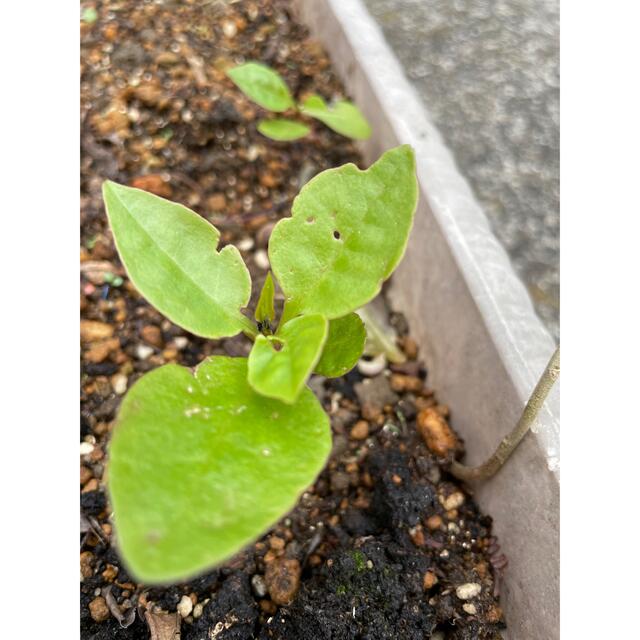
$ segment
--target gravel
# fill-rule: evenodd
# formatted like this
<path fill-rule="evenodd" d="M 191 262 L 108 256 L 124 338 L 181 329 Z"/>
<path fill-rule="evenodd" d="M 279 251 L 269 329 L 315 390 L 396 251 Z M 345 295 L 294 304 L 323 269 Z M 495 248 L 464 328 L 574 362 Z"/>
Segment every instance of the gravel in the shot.
<path fill-rule="evenodd" d="M 514 266 L 527 286 L 537 311 L 557 340 L 559 333 L 559 10 L 557 0 L 385 0 L 364 0 L 415 86 L 489 218 L 495 233 L 508 251 Z"/>
<path fill-rule="evenodd" d="M 456 594 L 459 599 L 464 600 L 470 599 L 475 597 L 479 595 L 481 591 L 481 585 L 478 583 L 466 583 L 461 585 L 456 588 Z"/>

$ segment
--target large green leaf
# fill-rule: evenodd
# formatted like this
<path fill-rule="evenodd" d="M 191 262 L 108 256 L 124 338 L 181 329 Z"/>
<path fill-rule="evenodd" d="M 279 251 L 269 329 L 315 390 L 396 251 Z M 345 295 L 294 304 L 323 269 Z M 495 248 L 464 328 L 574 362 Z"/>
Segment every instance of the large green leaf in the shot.
<path fill-rule="evenodd" d="M 329 377 L 338 377 L 344 375 L 355 366 L 363 351 L 366 337 L 365 326 L 357 313 L 351 313 L 345 316 L 330 320 L 328 334 L 320 359 L 315 368 L 316 373 Z"/>
<path fill-rule="evenodd" d="M 370 125 L 357 107 L 349 101 L 338 101 L 329 107 L 322 97 L 314 94 L 306 99 L 300 106 L 300 111 L 319 120 L 333 130 L 342 135 L 355 139 L 366 139 L 370 137 L 371 133 Z"/>
<path fill-rule="evenodd" d="M 286 296 L 285 319 L 301 313 L 320 313 L 329 318 L 340 317 L 364 305 L 378 293 L 384 280 L 393 272 L 405 250 L 417 202 L 417 185 L 414 156 L 411 147 L 404 145 L 388 151 L 366 171 L 360 171 L 353 163 L 324 171 L 306 184 L 294 201 L 291 218 L 281 219 L 272 232 L 269 245 L 269 257 L 274 274 Z"/>
<path fill-rule="evenodd" d="M 240 311 L 249 301 L 251 286 L 250 275 L 237 249 L 231 244 L 216 252 L 220 233 L 205 220 L 187 208 L 144 191 L 106 181 L 103 185 L 103 196 L 118 252 L 132 282 L 150 303 L 175 323 L 193 333 L 204 337 L 215 338 L 235 335 L 244 329 L 254 331 L 252 324 Z"/>
<path fill-rule="evenodd" d="M 182 580 L 225 560 L 259 536 L 294 506 L 299 494 L 312 483 L 324 465 L 331 447 L 329 421 L 311 390 L 304 390 L 295 404 L 289 405 L 261 396 L 248 386 L 246 359 L 215 356 L 203 362 L 195 372 L 173 364 L 157 369 L 139 379 L 124 399 L 111 442 L 108 485 L 113 508 L 119 548 L 130 571 L 147 584 Z"/>
<path fill-rule="evenodd" d="M 257 128 L 260 133 L 269 138 L 278 141 L 291 141 L 296 140 L 305 136 L 310 132 L 310 127 L 302 123 L 293 120 L 285 119 L 272 119 L 270 120 L 263 120 L 258 123 Z"/>
<path fill-rule="evenodd" d="M 287 85 L 279 74 L 264 64 L 253 62 L 248 62 L 228 70 L 227 74 L 234 83 L 252 100 L 264 108 L 276 112 L 283 112 L 295 105 Z"/>
<path fill-rule="evenodd" d="M 322 315 L 305 315 L 292 319 L 280 328 L 275 336 L 258 335 L 248 358 L 248 379 L 251 386 L 260 394 L 290 403 L 295 401 L 304 387 L 306 381 L 320 357 L 327 334 L 327 321 Z"/>
<path fill-rule="evenodd" d="M 273 323 L 275 319 L 275 310 L 274 305 L 275 287 L 271 272 L 269 271 L 263 285 L 255 311 L 255 320 L 259 323 L 265 323 L 263 322 Z"/>

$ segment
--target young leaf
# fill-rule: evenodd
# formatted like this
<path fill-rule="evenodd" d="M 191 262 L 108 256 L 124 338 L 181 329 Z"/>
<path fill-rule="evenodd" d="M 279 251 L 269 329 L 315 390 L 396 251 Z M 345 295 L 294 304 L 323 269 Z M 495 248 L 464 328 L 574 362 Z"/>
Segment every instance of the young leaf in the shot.
<path fill-rule="evenodd" d="M 248 383 L 260 394 L 289 403 L 295 402 L 320 357 L 327 334 L 327 321 L 322 315 L 307 315 L 292 319 L 279 329 L 275 336 L 258 335 L 248 358 Z"/>
<path fill-rule="evenodd" d="M 248 62 L 228 70 L 227 75 L 249 98 L 264 108 L 276 112 L 283 112 L 295 105 L 288 88 L 281 76 L 272 69 L 263 64 L 255 62 Z"/>
<path fill-rule="evenodd" d="M 330 320 L 328 334 L 320 359 L 315 368 L 315 372 L 326 377 L 338 377 L 344 375 L 355 366 L 363 351 L 366 337 L 366 331 L 363 323 L 357 313 L 351 313 L 345 316 Z"/>
<path fill-rule="evenodd" d="M 329 421 L 312 391 L 304 389 L 295 405 L 288 405 L 259 395 L 247 383 L 247 359 L 215 356 L 203 362 L 194 372 L 174 364 L 166 365 L 146 374 L 132 387 L 122 404 L 110 446 L 109 479 L 108 483 L 120 550 L 131 573 L 147 584 L 184 580 L 225 560 L 259 536 L 294 506 L 300 493 L 311 484 L 325 463 L 331 448 Z"/>
<path fill-rule="evenodd" d="M 306 184 L 294 201 L 291 218 L 282 219 L 274 228 L 269 243 L 269 257 L 274 274 L 286 296 L 285 319 L 304 313 L 320 313 L 329 318 L 338 318 L 364 305 L 378 293 L 384 280 L 390 276 L 404 254 L 417 202 L 417 185 L 414 156 L 411 147 L 404 145 L 387 152 L 365 172 L 350 164 L 324 171 Z"/>
<path fill-rule="evenodd" d="M 270 120 L 263 120 L 258 123 L 257 128 L 260 133 L 269 138 L 278 141 L 291 141 L 296 140 L 305 136 L 310 132 L 310 127 L 302 123 L 293 120 L 285 119 L 272 119 Z"/>
<path fill-rule="evenodd" d="M 255 320 L 260 323 L 264 323 L 266 321 L 273 323 L 275 319 L 274 298 L 275 292 L 275 288 L 271 272 L 269 271 L 262 288 L 255 312 Z"/>
<path fill-rule="evenodd" d="M 349 101 L 338 101 L 329 107 L 321 96 L 314 94 L 306 99 L 300 106 L 301 113 L 311 116 L 319 120 L 336 132 L 353 139 L 368 139 L 371 134 L 371 127 L 359 109 Z"/>
<path fill-rule="evenodd" d="M 95 22 L 98 18 L 98 13 L 94 7 L 88 7 L 83 10 L 82 16 L 82 21 L 91 24 Z"/>
<path fill-rule="evenodd" d="M 230 245 L 217 252 L 219 231 L 191 210 L 144 191 L 106 181 L 103 185 L 103 195 L 111 228 L 119 254 L 132 282 L 147 300 L 172 321 L 191 332 L 204 337 L 215 338 L 234 335 L 246 328 L 253 330 L 251 322 L 241 314 L 240 309 L 248 304 L 251 288 L 250 275 L 237 249 Z"/>

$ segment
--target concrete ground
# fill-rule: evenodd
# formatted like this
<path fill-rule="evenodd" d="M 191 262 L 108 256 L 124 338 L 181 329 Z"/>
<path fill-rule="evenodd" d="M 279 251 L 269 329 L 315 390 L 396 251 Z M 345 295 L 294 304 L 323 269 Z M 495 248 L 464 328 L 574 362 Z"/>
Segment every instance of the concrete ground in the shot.
<path fill-rule="evenodd" d="M 497 235 L 507 250 L 516 269 L 526 284 L 539 314 L 557 341 L 559 331 L 559 0 L 365 0 L 368 9 L 381 25 L 386 37 L 424 101 L 431 117 L 454 154 L 459 167 L 471 184 Z"/>

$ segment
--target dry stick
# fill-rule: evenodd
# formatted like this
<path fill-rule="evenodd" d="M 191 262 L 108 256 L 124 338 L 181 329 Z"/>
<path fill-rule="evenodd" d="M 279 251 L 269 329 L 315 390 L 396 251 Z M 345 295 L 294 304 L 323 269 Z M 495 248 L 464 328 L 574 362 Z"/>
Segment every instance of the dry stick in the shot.
<path fill-rule="evenodd" d="M 486 480 L 492 477 L 504 464 L 530 429 L 537 417 L 553 385 L 559 376 L 560 368 L 560 349 L 558 345 L 529 399 L 518 422 L 512 432 L 503 439 L 494 453 L 488 460 L 478 467 L 469 467 L 454 461 L 451 466 L 450 471 L 456 478 L 465 481 L 473 481 Z"/>

